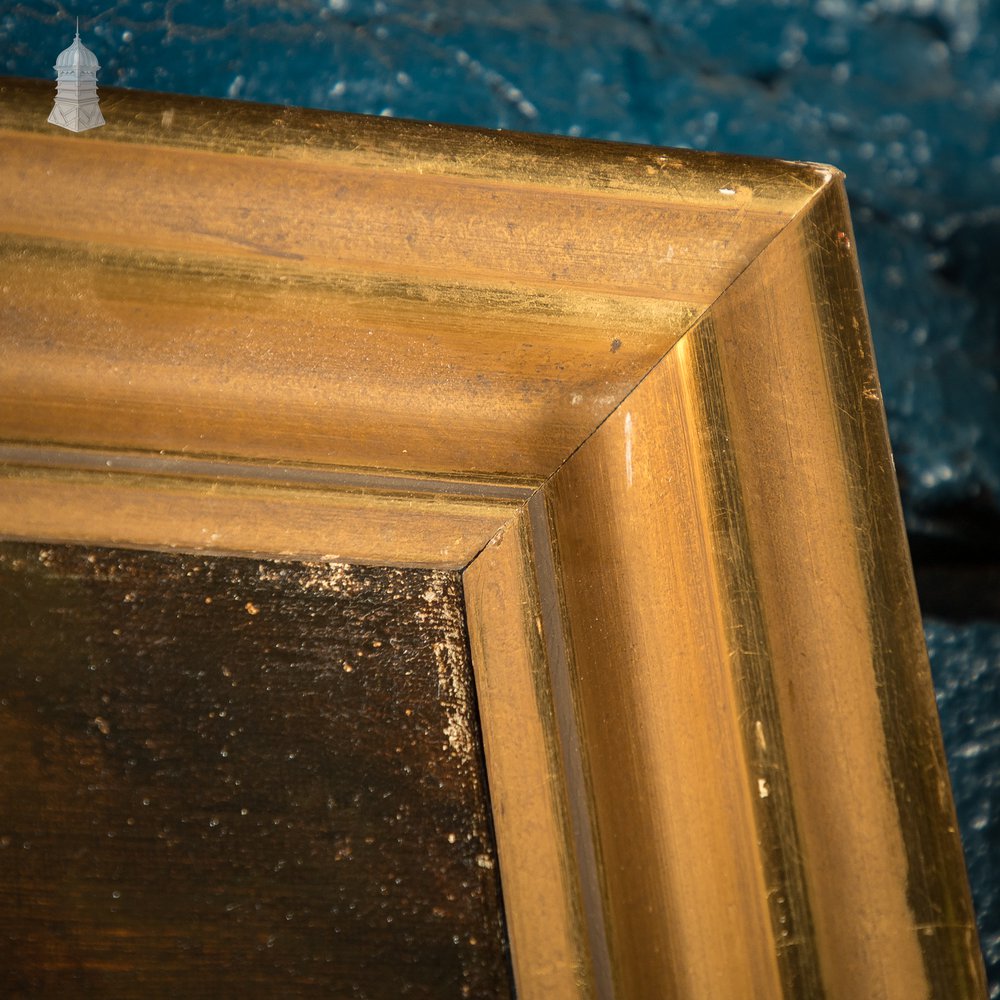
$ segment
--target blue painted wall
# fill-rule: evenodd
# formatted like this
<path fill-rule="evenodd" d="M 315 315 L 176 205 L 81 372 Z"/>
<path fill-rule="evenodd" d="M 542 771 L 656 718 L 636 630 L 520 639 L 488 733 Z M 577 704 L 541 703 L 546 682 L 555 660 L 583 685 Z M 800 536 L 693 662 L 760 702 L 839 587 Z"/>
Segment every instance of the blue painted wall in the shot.
<path fill-rule="evenodd" d="M 102 83 L 453 122 L 833 162 L 846 170 L 876 346 L 959 812 L 994 997 L 1000 996 L 1000 400 L 1000 5 L 982 0 L 782 0 L 643 2 L 632 0 L 520 0 L 423 3 L 416 0 L 231 0 L 225 3 L 0 2 L 0 73 L 50 78 L 53 58 L 72 38 L 68 14 L 80 14 L 85 40 L 102 61 Z"/>

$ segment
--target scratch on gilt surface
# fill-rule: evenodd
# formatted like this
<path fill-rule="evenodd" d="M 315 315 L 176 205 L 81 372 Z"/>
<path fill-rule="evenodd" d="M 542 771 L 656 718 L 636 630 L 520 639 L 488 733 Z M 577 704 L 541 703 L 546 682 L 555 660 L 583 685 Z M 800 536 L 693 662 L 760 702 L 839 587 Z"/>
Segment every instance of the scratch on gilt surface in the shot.
<path fill-rule="evenodd" d="M 767 742 L 762 722 L 760 719 L 755 722 L 755 733 L 757 742 L 761 751 L 767 751 Z"/>
<path fill-rule="evenodd" d="M 625 461 L 627 482 L 629 489 L 633 484 L 632 445 L 632 416 L 630 412 L 627 412 L 625 418 Z"/>

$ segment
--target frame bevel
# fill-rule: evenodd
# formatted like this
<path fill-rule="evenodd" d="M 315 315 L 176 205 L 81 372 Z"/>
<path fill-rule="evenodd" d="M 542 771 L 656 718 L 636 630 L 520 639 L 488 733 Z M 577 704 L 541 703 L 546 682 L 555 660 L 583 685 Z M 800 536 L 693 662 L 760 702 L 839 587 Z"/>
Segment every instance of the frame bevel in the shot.
<path fill-rule="evenodd" d="M 0 502 L 5 536 L 462 569 L 517 988 L 522 997 L 977 997 L 986 993 L 841 179 L 830 167 L 471 130 L 114 90 L 105 91 L 107 128 L 73 137 L 46 129 L 48 85 L 4 80 L 0 85 L 0 253 L 5 269 L 0 355 Z M 96 197 L 74 217 L 57 201 L 87 189 Z"/>

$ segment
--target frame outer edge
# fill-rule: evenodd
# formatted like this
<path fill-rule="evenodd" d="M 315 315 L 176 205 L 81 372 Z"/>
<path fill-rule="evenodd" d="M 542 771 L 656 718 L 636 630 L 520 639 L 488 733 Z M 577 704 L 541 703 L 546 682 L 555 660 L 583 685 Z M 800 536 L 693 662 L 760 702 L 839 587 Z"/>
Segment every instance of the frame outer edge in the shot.
<path fill-rule="evenodd" d="M 544 487 L 567 642 L 571 695 L 580 733 L 616 995 L 689 997 L 984 998 L 985 980 L 952 801 L 842 181 L 837 179 L 754 261 L 716 304 Z"/>
<path fill-rule="evenodd" d="M 784 746 L 791 811 L 797 829 L 825 996 L 841 998 L 984 998 L 985 980 L 944 753 L 843 183 L 838 178 L 765 250 L 687 338 L 697 353 L 700 338 L 708 342 L 691 372 L 698 391 L 724 400 L 729 473 L 747 530 L 739 554 L 753 574 L 746 580 L 761 611 L 772 691 Z"/>

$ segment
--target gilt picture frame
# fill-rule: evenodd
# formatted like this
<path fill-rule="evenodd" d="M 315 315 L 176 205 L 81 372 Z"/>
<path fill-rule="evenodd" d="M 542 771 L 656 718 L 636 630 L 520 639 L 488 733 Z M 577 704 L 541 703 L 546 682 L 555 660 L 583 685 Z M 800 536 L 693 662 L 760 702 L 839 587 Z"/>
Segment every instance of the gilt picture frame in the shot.
<path fill-rule="evenodd" d="M 841 174 L 833 167 L 463 128 L 101 88 L 106 126 L 77 136 L 48 126 L 49 84 L 0 80 L 0 532 L 6 538 L 461 570 L 515 983 L 519 997 L 977 997 L 986 993 Z"/>

